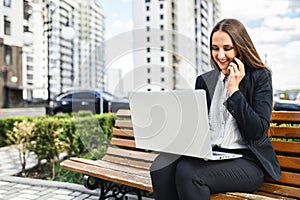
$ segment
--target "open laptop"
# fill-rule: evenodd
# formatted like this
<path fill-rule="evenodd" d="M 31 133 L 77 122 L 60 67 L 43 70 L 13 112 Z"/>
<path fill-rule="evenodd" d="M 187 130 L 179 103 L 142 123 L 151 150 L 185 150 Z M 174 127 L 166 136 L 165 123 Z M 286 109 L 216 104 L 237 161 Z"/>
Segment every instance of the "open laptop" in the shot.
<path fill-rule="evenodd" d="M 189 156 L 211 160 L 229 159 L 241 157 L 243 155 L 218 152 L 213 152 L 209 133 L 208 110 L 207 112 L 206 94 L 204 90 L 177 90 L 173 91 L 152 91 L 144 92 L 140 91 L 129 93 L 129 101 L 136 145 L 138 148 L 181 155 Z"/>

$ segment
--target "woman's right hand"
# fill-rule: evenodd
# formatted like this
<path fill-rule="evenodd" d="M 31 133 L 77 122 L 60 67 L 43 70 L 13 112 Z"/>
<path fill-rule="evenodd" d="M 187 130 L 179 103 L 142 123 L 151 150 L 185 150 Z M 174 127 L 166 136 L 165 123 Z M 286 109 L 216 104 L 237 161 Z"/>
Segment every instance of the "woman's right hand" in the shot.
<path fill-rule="evenodd" d="M 239 89 L 239 84 L 244 77 L 245 75 L 245 70 L 243 62 L 239 59 L 235 57 L 234 60 L 236 62 L 231 62 L 228 67 L 229 74 L 227 86 L 228 91 L 230 96 Z"/>

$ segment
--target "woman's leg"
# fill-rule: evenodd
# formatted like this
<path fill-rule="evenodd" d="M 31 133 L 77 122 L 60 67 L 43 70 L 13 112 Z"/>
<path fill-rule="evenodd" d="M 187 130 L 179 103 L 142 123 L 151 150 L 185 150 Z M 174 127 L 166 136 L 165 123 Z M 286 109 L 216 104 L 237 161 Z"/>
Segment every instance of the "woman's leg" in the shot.
<path fill-rule="evenodd" d="M 152 165 L 150 169 L 150 173 L 154 192 L 155 200 L 166 200 L 170 199 L 174 200 L 178 200 L 178 195 L 177 195 L 175 179 L 176 170 L 176 166 L 180 157 L 176 155 L 161 153 L 155 160 Z"/>
<path fill-rule="evenodd" d="M 202 199 L 200 200 L 210 199 L 210 193 L 227 192 L 252 192 L 258 189 L 262 184 L 264 180 L 264 174 L 261 168 L 251 161 L 243 158 L 229 160 L 215 161 L 205 161 L 200 159 L 184 157 L 177 165 L 176 172 L 176 183 L 177 191 L 179 199 L 196 200 Z"/>

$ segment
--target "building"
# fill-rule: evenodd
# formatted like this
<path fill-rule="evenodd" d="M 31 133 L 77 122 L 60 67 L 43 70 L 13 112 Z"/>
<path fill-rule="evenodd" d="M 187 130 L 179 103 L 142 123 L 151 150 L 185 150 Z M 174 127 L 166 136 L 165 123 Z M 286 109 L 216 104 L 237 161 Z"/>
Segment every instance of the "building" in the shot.
<path fill-rule="evenodd" d="M 168 90 L 194 88 L 195 80 L 196 76 L 210 69 L 209 58 L 209 30 L 216 22 L 219 16 L 220 8 L 218 0 L 188 0 L 184 1 L 168 0 L 133 0 L 133 13 L 134 29 L 133 34 L 134 42 L 134 90 L 142 90 L 146 91 L 159 90 Z"/>
<path fill-rule="evenodd" d="M 23 83 L 22 70 L 22 47 L 23 43 L 22 39 L 23 27 L 22 23 L 23 15 L 23 5 L 12 0 L 5 0 L 0 3 L 0 64 L 1 73 L 0 82 L 0 107 L 8 107 L 18 105 L 22 98 L 22 87 Z"/>
<path fill-rule="evenodd" d="M 104 48 L 104 16 L 100 4 L 95 1 L 89 0 L 81 0 L 80 3 L 80 39 L 80 66 L 78 71 L 79 73 L 77 76 L 78 80 L 75 85 L 82 88 L 93 88 L 104 89 L 106 84 L 105 81 L 105 71 Z"/>
<path fill-rule="evenodd" d="M 34 39 L 31 44 L 24 41 L 24 75 L 27 89 L 24 93 L 24 98 L 33 99 L 40 98 L 48 100 L 58 94 L 67 90 L 75 88 L 100 88 L 104 87 L 104 67 L 103 44 L 104 18 L 100 4 L 93 0 L 24 0 L 24 5 L 26 16 L 24 19 L 24 29 L 25 33 L 30 31 Z"/>

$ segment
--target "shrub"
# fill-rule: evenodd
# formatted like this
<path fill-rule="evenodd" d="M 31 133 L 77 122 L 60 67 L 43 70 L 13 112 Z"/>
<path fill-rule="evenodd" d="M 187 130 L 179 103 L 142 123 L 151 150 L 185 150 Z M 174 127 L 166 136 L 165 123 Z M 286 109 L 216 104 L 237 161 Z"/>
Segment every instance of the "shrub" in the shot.
<path fill-rule="evenodd" d="M 24 120 L 32 121 L 32 119 L 28 117 L 18 116 L 16 117 L 11 117 L 0 119 L 0 147 L 7 146 L 7 135 L 6 135 L 8 131 L 12 131 L 14 126 L 14 123 L 17 122 L 22 122 Z"/>
<path fill-rule="evenodd" d="M 35 153 L 38 159 L 39 163 L 41 163 L 41 160 L 45 159 L 51 164 L 52 170 L 52 177 L 55 177 L 55 173 L 54 166 L 56 161 L 58 160 L 59 154 L 65 151 L 69 148 L 69 144 L 67 143 L 63 134 L 60 134 L 63 132 L 63 128 L 61 128 L 61 126 L 60 121 L 53 118 L 45 117 L 42 121 L 39 117 L 35 122 L 34 133 L 35 133 L 30 146 L 27 148 L 31 151 Z"/>
<path fill-rule="evenodd" d="M 21 121 L 23 122 L 17 122 L 17 120 L 14 124 L 14 127 L 12 131 L 9 130 L 7 133 L 7 143 L 10 144 L 15 145 L 15 146 L 18 151 L 19 155 L 19 159 L 22 166 L 22 172 L 25 172 L 28 154 L 29 153 L 28 148 L 30 145 L 31 140 L 34 134 L 33 128 L 34 129 L 35 124 L 26 120 Z"/>

